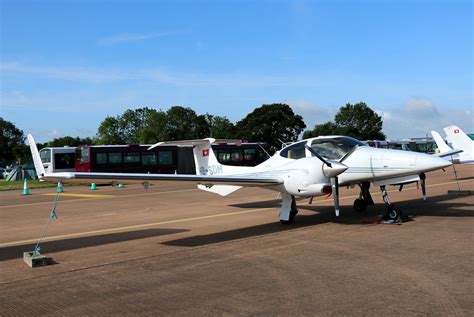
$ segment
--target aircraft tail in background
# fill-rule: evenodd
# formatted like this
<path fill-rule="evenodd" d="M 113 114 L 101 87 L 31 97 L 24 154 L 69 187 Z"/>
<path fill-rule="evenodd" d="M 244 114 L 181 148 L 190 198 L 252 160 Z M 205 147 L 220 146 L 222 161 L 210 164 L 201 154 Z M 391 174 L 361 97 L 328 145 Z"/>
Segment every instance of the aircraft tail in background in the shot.
<path fill-rule="evenodd" d="M 434 131 L 431 131 L 432 136 L 437 146 L 440 151 L 440 153 L 443 153 L 448 152 L 452 150 L 452 148 L 448 146 L 438 132 Z"/>
<path fill-rule="evenodd" d="M 27 137 L 32 155 L 35 168 L 38 178 L 41 179 L 43 178 L 45 174 L 45 170 L 38 151 L 35 141 L 32 135 L 28 133 Z"/>
<path fill-rule="evenodd" d="M 439 134 L 435 131 L 431 132 L 434 139 L 440 151 L 441 152 L 439 156 L 445 156 L 443 157 L 451 156 L 451 162 L 459 164 L 474 164 L 474 141 L 469 138 L 459 127 L 453 125 L 443 128 L 447 135 L 447 141 L 451 146 L 447 145 Z M 450 154 L 456 151 L 457 150 L 459 154 L 453 155 Z"/>
<path fill-rule="evenodd" d="M 452 147 L 458 149 L 462 149 L 465 154 L 469 154 L 472 158 L 474 150 L 474 141 L 469 138 L 459 127 L 452 125 L 444 128 L 447 138 L 448 143 L 451 143 Z"/>

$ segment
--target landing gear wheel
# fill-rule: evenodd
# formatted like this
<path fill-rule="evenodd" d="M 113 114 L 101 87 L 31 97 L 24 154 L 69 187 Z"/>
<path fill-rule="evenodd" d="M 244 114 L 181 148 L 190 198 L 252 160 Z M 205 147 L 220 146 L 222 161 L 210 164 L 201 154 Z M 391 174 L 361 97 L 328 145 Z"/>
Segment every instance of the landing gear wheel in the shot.
<path fill-rule="evenodd" d="M 281 224 L 287 225 L 292 224 L 298 212 L 291 211 L 289 216 L 289 220 L 280 220 Z"/>
<path fill-rule="evenodd" d="M 389 220 L 400 221 L 401 219 L 402 213 L 400 210 L 394 209 L 394 207 L 391 203 L 388 207 L 388 210 L 384 217 L 385 219 Z"/>
<path fill-rule="evenodd" d="M 296 205 L 296 201 L 294 197 L 292 197 L 291 209 L 289 217 L 289 220 L 280 220 L 281 224 L 283 224 L 287 225 L 292 224 L 295 218 L 298 213 L 297 207 Z"/>
<path fill-rule="evenodd" d="M 368 203 L 365 199 L 357 199 L 354 201 L 353 208 L 354 208 L 356 212 L 363 212 L 367 209 Z"/>

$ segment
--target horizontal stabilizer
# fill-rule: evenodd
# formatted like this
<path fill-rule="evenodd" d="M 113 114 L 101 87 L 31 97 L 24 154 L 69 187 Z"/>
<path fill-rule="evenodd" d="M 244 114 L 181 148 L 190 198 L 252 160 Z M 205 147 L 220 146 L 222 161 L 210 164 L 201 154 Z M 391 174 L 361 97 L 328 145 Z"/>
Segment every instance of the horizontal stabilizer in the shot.
<path fill-rule="evenodd" d="M 205 144 L 224 143 L 231 143 L 239 145 L 242 143 L 241 140 L 235 139 L 222 139 L 206 138 L 204 139 L 187 140 L 165 141 L 159 142 L 151 146 L 148 150 L 150 150 L 158 146 L 193 146 Z"/>
<path fill-rule="evenodd" d="M 463 152 L 463 150 L 457 149 L 452 149 L 446 152 L 442 152 L 437 154 L 435 154 L 435 156 L 442 157 L 452 156 L 453 155 L 458 154 L 462 152 Z"/>
<path fill-rule="evenodd" d="M 218 185 L 208 186 L 200 184 L 197 185 L 200 190 L 206 191 L 218 194 L 221 196 L 226 196 L 236 191 L 241 188 L 241 186 L 223 185 Z"/>

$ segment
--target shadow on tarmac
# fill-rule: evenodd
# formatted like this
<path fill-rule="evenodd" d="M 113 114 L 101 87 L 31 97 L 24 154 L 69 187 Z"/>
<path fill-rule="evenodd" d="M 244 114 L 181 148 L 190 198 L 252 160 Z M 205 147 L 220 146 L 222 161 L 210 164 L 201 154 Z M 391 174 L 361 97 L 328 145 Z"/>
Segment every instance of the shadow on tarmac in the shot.
<path fill-rule="evenodd" d="M 61 251 L 71 250 L 83 248 L 110 244 L 128 241 L 160 236 L 184 232 L 189 230 L 183 229 L 145 229 L 133 231 L 83 237 L 52 241 L 46 241 L 41 243 L 41 249 L 48 253 L 53 253 Z M 35 244 L 33 244 L 27 244 L 2 248 L 0 248 L 0 261 L 10 260 L 23 257 L 23 252 L 33 251 Z"/>
<path fill-rule="evenodd" d="M 250 227 L 241 228 L 233 230 L 205 235 L 198 235 L 164 242 L 161 244 L 172 246 L 195 247 L 225 242 L 252 237 L 257 237 L 290 230 L 295 230 L 310 226 L 314 226 L 330 222 L 348 225 L 367 225 L 379 220 L 382 215 L 386 212 L 386 208 L 384 204 L 380 203 L 368 207 L 367 211 L 360 213 L 356 213 L 350 205 L 341 206 L 341 216 L 336 218 L 333 206 L 307 205 L 297 207 L 301 210 L 307 210 L 316 212 L 315 214 L 305 215 L 298 215 L 292 225 L 283 225 L 277 222 Z M 468 207 L 473 205 L 465 202 L 457 202 L 441 203 L 458 197 L 445 195 L 430 197 L 425 202 L 420 198 L 399 202 L 395 202 L 395 206 L 405 214 L 410 216 L 411 220 L 419 216 L 438 216 L 461 217 L 474 217 L 474 212 L 469 210 L 461 210 L 458 208 Z M 261 202 L 235 205 L 244 208 L 262 208 Z M 269 201 L 269 205 L 275 207 L 279 206 L 279 201 Z"/>

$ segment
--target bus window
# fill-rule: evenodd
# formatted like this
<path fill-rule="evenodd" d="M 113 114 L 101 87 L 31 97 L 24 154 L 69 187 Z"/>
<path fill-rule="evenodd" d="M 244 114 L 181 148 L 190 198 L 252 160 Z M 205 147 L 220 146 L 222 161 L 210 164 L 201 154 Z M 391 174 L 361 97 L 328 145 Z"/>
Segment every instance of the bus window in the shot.
<path fill-rule="evenodd" d="M 108 160 L 109 164 L 121 164 L 122 162 L 122 157 L 121 153 L 109 153 L 108 156 Z"/>
<path fill-rule="evenodd" d="M 220 163 L 225 163 L 231 160 L 231 156 L 230 152 L 223 150 L 216 150 L 217 158 Z"/>
<path fill-rule="evenodd" d="M 105 153 L 96 153 L 96 163 L 99 164 L 107 164 L 107 154 Z"/>
<path fill-rule="evenodd" d="M 130 164 L 134 164 L 140 163 L 140 156 L 138 152 L 132 152 L 128 153 L 123 153 L 123 160 L 125 164 L 129 163 Z"/>
<path fill-rule="evenodd" d="M 40 157 L 42 162 L 45 163 L 51 163 L 51 149 L 42 149 L 40 152 Z"/>
<path fill-rule="evenodd" d="M 171 165 L 173 164 L 173 160 L 172 153 L 171 151 L 159 151 L 158 153 L 158 157 L 159 165 Z"/>
<path fill-rule="evenodd" d="M 75 164 L 74 158 L 74 153 L 58 153 L 54 155 L 55 161 L 55 169 L 73 169 Z"/>
<path fill-rule="evenodd" d="M 81 150 L 81 161 L 84 162 L 89 162 L 89 148 L 87 147 L 82 147 Z"/>
<path fill-rule="evenodd" d="M 234 152 L 233 150 L 231 155 L 232 161 L 237 162 L 241 162 L 243 158 L 242 159 L 242 154 L 239 150 L 235 150 Z"/>
<path fill-rule="evenodd" d="M 253 161 L 256 157 L 256 149 L 244 149 L 244 160 L 247 161 Z"/>
<path fill-rule="evenodd" d="M 142 156 L 142 165 L 145 166 L 156 166 L 157 164 L 157 158 L 156 153 L 143 153 Z"/>

